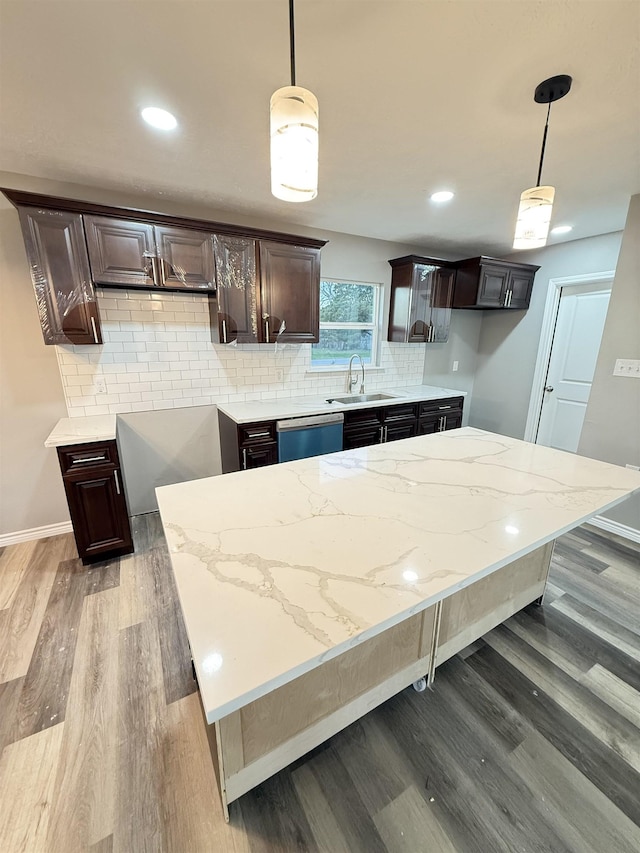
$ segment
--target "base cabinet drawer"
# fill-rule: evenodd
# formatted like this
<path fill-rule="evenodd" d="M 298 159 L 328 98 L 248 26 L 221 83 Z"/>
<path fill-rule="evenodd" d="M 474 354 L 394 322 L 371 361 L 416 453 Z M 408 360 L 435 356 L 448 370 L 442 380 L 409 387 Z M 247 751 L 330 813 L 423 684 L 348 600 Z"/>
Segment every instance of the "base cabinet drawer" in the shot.
<path fill-rule="evenodd" d="M 246 470 L 274 464 L 278 462 L 278 451 L 277 442 L 249 445 L 242 447 L 240 452 L 241 458 L 241 469 Z"/>
<path fill-rule="evenodd" d="M 79 555 L 84 562 L 133 552 L 133 544 L 117 449 L 115 441 L 99 442 L 57 448 L 74 534 Z"/>

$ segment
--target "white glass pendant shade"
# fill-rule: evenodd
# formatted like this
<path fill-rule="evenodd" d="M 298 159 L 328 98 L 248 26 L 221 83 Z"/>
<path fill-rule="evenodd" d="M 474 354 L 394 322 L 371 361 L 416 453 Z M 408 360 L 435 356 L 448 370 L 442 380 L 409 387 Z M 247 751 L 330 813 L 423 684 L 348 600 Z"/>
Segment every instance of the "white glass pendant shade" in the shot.
<path fill-rule="evenodd" d="M 318 176 L 318 101 L 310 91 L 298 86 L 289 86 L 278 89 L 272 96 L 270 103 L 271 169 L 271 191 L 274 196 L 287 202 L 301 202 L 311 200 L 317 196 Z"/>
<path fill-rule="evenodd" d="M 517 219 L 513 249 L 526 249 L 539 248 L 546 245 L 552 211 L 555 192 L 555 188 L 550 186 L 539 186 L 524 191 L 521 196 Z"/>

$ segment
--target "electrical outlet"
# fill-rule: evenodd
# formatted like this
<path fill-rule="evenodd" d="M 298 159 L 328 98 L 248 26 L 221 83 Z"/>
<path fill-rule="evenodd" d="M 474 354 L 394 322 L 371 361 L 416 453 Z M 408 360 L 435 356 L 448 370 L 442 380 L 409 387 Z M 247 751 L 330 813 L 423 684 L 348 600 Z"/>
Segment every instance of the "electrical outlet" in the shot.
<path fill-rule="evenodd" d="M 454 372 L 458 371 L 459 365 L 459 363 L 456 359 L 454 362 L 453 360 L 452 371 Z"/>
<path fill-rule="evenodd" d="M 640 378 L 640 359 L 617 359 L 615 363 L 613 374 L 615 376 L 620 376 Z"/>
<path fill-rule="evenodd" d="M 94 395 L 103 394 L 107 394 L 106 381 L 103 377 L 95 377 L 93 384 L 93 391 Z"/>
<path fill-rule="evenodd" d="M 275 381 L 279 382 L 283 382 L 284 380 L 284 369 L 280 368 L 276 368 L 278 369 L 275 369 Z"/>

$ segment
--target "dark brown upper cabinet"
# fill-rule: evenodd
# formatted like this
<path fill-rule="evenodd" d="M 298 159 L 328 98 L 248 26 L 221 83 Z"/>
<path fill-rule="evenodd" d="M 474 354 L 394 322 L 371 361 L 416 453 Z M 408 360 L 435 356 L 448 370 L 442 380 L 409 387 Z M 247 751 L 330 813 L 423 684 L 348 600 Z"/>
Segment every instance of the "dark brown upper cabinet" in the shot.
<path fill-rule="evenodd" d="M 215 342 L 318 342 L 319 322 L 320 249 L 327 241 L 264 230 L 116 207 L 13 190 L 0 189 L 19 211 L 36 293 L 45 343 L 102 344 L 97 304 L 93 285 L 195 292 L 209 295 L 212 333 Z M 217 300 L 213 296 L 217 285 L 220 291 Z"/>
<path fill-rule="evenodd" d="M 213 238 L 212 233 L 166 226 L 154 226 L 159 277 L 161 286 L 177 289 L 213 290 L 215 280 Z"/>
<path fill-rule="evenodd" d="M 539 266 L 505 261 L 489 257 L 482 256 L 457 262 L 453 308 L 502 309 L 525 309 L 529 307 L 534 278 Z"/>
<path fill-rule="evenodd" d="M 391 293 L 388 337 L 388 341 L 408 343 L 438 343 L 448 341 L 455 276 L 455 269 L 451 263 L 439 259 L 411 255 L 388 261 L 392 267 Z"/>
<path fill-rule="evenodd" d="M 102 344 L 98 307 L 91 278 L 81 215 L 73 212 L 23 207 L 19 207 L 19 215 L 45 344 Z"/>
<path fill-rule="evenodd" d="M 114 285 L 126 287 L 150 287 L 156 285 L 155 264 L 151 262 L 155 259 L 155 244 L 152 225 L 112 218 L 85 215 L 84 220 L 93 281 L 97 285 Z"/>
<path fill-rule="evenodd" d="M 212 233 L 198 231 L 97 216 L 85 216 L 85 225 L 89 255 L 94 284 L 139 288 L 163 287 L 172 290 L 214 290 L 214 267 Z"/>
<path fill-rule="evenodd" d="M 214 245 L 216 298 L 211 297 L 209 301 L 212 336 L 213 343 L 258 343 L 259 337 L 257 271 L 257 241 L 253 239 L 220 235 L 214 235 Z"/>
<path fill-rule="evenodd" d="M 319 339 L 319 307 L 320 249 L 304 246 L 296 246 L 273 242 L 260 241 L 259 252 L 260 276 L 259 313 L 259 340 L 266 343 L 277 341 L 292 343 L 316 343 Z"/>

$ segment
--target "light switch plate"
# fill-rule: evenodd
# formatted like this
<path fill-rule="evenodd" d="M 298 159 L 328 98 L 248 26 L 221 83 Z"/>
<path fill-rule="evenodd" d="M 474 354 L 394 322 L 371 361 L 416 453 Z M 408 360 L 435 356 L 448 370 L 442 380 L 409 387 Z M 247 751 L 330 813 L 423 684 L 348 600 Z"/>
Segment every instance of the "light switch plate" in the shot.
<path fill-rule="evenodd" d="M 617 359 L 615 363 L 613 374 L 615 376 L 620 376 L 640 378 L 640 359 Z"/>

